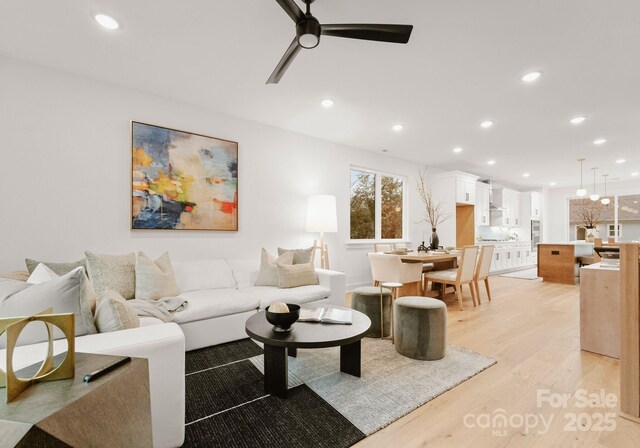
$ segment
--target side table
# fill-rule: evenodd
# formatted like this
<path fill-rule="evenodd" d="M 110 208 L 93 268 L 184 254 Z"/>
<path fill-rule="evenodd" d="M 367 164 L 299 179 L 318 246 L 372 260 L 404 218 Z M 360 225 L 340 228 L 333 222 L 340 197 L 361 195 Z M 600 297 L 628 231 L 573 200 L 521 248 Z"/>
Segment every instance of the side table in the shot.
<path fill-rule="evenodd" d="M 152 447 L 152 437 L 148 360 L 139 357 L 90 383 L 83 383 L 84 375 L 105 365 L 114 360 L 116 356 L 76 353 L 76 378 L 35 384 L 26 390 L 11 403 L 6 404 L 6 389 L 0 389 L 0 432 L 2 436 L 0 447 L 60 447 L 71 446 L 112 447 L 119 446 Z"/>

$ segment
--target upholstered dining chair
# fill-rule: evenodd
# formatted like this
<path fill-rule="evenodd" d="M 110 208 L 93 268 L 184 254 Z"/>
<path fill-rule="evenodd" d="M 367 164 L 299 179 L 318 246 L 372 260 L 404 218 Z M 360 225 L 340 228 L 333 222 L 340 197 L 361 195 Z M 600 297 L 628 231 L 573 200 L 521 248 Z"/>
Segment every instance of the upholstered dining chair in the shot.
<path fill-rule="evenodd" d="M 460 262 L 457 269 L 452 269 L 430 272 L 425 275 L 427 285 L 429 281 L 442 284 L 442 288 L 446 288 L 447 284 L 455 286 L 460 309 L 463 310 L 462 285 L 468 283 L 474 306 L 476 306 L 476 299 L 473 285 L 476 262 L 478 255 L 478 246 L 465 246 L 462 252 Z"/>
<path fill-rule="evenodd" d="M 389 243 L 374 243 L 374 252 L 390 252 L 394 250 L 393 245 Z"/>
<path fill-rule="evenodd" d="M 408 243 L 401 242 L 399 243 L 395 243 L 393 244 L 394 250 L 402 250 L 407 249 L 409 248 L 407 244 Z"/>
<path fill-rule="evenodd" d="M 482 304 L 481 303 L 479 287 L 479 282 L 484 280 L 485 287 L 489 301 L 491 301 L 491 296 L 489 284 L 489 275 L 494 249 L 494 245 L 482 245 L 480 249 L 474 274 L 474 284 L 478 305 Z"/>
<path fill-rule="evenodd" d="M 391 254 L 369 253 L 368 256 L 370 263 L 372 275 L 375 284 L 387 282 L 401 283 L 404 284 L 416 282 L 421 283 L 422 273 L 422 263 L 403 263 L 400 256 Z"/>

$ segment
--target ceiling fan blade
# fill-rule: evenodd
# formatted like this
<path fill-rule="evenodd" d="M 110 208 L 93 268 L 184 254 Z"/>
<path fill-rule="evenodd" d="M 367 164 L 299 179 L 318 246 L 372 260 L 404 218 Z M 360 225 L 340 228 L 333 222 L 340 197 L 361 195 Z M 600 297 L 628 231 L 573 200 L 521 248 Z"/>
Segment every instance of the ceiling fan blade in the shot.
<path fill-rule="evenodd" d="M 413 27 L 412 25 L 376 24 L 322 24 L 321 29 L 322 35 L 347 38 L 406 44 L 409 40 Z"/>
<path fill-rule="evenodd" d="M 277 84 L 284 74 L 302 47 L 298 43 L 297 35 L 293 40 L 271 75 L 266 84 Z"/>
<path fill-rule="evenodd" d="M 301 21 L 306 19 L 306 17 L 301 9 L 297 5 L 294 0 L 276 0 L 277 2 L 285 11 L 292 19 L 295 23 L 299 23 Z"/>

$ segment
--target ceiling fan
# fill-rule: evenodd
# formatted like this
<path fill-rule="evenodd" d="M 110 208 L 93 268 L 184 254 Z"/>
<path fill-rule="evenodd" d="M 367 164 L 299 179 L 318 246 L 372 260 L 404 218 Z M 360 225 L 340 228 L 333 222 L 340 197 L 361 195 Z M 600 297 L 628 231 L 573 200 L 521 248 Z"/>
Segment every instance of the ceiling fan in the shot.
<path fill-rule="evenodd" d="M 314 0 L 303 0 L 306 5 L 306 12 L 302 11 L 293 0 L 276 0 L 278 3 L 293 20 L 296 24 L 296 35 L 268 80 L 266 84 L 274 84 L 278 83 L 301 48 L 310 49 L 315 48 L 319 43 L 321 35 L 357 39 L 406 44 L 411 36 L 413 25 L 378 24 L 322 24 L 311 14 L 310 7 Z"/>

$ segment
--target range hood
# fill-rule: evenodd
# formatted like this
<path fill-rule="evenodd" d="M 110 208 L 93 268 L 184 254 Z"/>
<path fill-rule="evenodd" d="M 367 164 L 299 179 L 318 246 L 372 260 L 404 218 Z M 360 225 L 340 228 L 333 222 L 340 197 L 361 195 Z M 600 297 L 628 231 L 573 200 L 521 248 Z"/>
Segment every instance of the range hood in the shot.
<path fill-rule="evenodd" d="M 490 197 L 490 201 L 489 205 L 490 213 L 495 214 L 499 214 L 506 210 L 502 205 L 501 198 L 494 196 L 494 187 L 492 179 L 482 179 L 478 181 L 489 185 Z"/>

